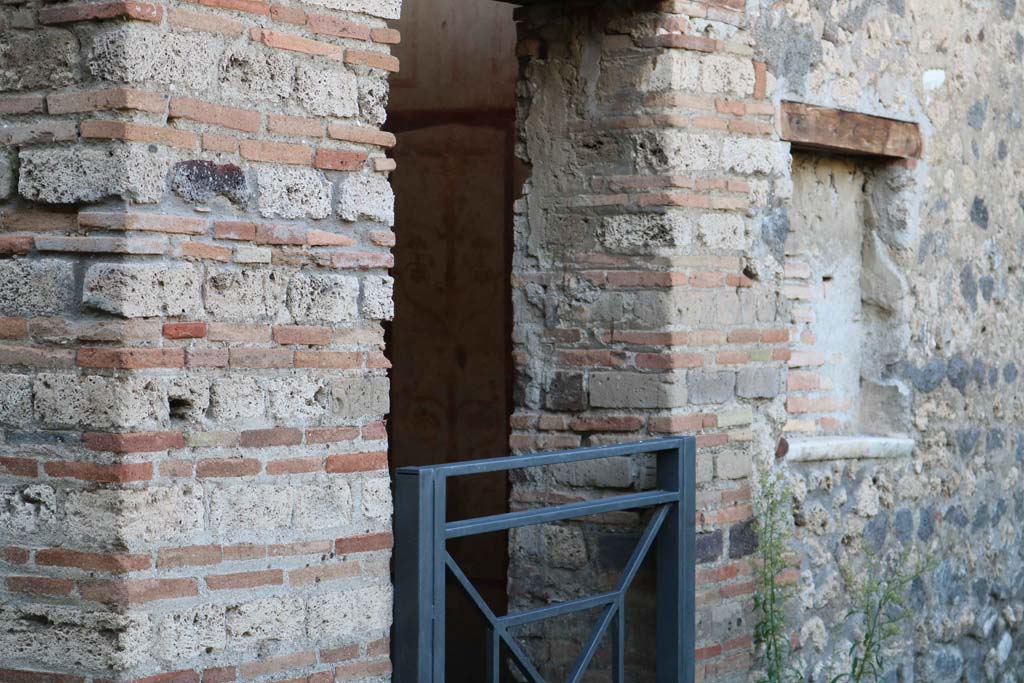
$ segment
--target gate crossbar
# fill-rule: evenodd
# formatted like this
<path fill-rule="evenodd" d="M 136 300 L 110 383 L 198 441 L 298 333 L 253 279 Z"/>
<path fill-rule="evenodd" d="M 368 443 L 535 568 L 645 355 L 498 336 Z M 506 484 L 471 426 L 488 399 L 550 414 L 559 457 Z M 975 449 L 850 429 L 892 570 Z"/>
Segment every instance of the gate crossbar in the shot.
<path fill-rule="evenodd" d="M 568 683 L 579 683 L 606 633 L 611 632 L 613 682 L 625 683 L 625 596 L 650 549 L 656 548 L 656 683 L 694 683 L 695 479 L 695 438 L 680 437 L 629 444 L 402 469 L 396 475 L 395 616 L 394 683 L 445 683 L 445 632 L 446 578 L 449 571 L 488 623 L 486 682 L 499 682 L 502 645 L 509 651 L 511 660 L 530 683 L 547 683 L 508 629 L 521 625 L 596 608 L 603 609 L 569 675 Z M 445 547 L 447 540 L 610 512 L 645 508 L 656 508 L 613 591 L 498 616 L 490 608 Z M 657 489 L 567 504 L 456 521 L 446 520 L 446 479 L 459 476 L 635 455 L 657 456 Z"/>

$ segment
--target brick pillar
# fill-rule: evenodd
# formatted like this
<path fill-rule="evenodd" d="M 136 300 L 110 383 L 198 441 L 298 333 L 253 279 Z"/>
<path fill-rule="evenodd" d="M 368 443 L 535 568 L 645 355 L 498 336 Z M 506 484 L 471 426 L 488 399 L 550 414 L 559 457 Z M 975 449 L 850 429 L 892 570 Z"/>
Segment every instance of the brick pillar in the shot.
<path fill-rule="evenodd" d="M 783 395 L 790 334 L 777 291 L 783 263 L 759 232 L 777 200 L 788 196 L 788 147 L 774 136 L 765 68 L 755 60 L 744 34 L 743 1 L 651 3 L 531 7 L 520 12 L 519 152 L 534 170 L 517 207 L 514 273 L 515 334 L 518 387 L 512 447 L 519 451 L 566 448 L 674 434 L 697 434 L 699 451 L 698 681 L 745 680 L 752 658 L 750 611 L 753 587 L 746 557 L 753 550 L 749 476 L 754 458 L 770 457 L 785 417 Z M 521 606 L 590 593 L 612 586 L 636 540 L 635 517 L 620 515 L 600 523 L 568 524 L 513 534 L 511 601 Z M 514 482 L 513 506 L 570 501 L 593 495 L 596 489 L 631 489 L 649 482 L 647 469 L 623 462 L 608 462 L 599 467 L 547 473 Z M 536 631 L 549 639 L 534 651 L 554 671 L 566 671 L 592 618 L 566 628 L 564 621 Z M 643 617 L 649 587 L 640 586 L 630 649 L 638 656 L 651 657 L 653 619 Z M 646 680 L 650 675 L 632 655 L 630 679 Z"/>
<path fill-rule="evenodd" d="M 51 4 L 15 0 L 0 10 L 0 137 L 0 379 L 0 679 L 29 682 L 137 679 L 175 672 L 158 680 L 219 682 L 265 678 L 384 680 L 389 671 L 391 503 L 385 456 L 388 383 L 381 322 L 391 316 L 392 197 L 387 180 L 391 135 L 380 132 L 396 34 L 385 22 L 398 16 L 398 0 L 273 4 L 260 0 L 217 0 L 163 5 L 129 2 Z"/>

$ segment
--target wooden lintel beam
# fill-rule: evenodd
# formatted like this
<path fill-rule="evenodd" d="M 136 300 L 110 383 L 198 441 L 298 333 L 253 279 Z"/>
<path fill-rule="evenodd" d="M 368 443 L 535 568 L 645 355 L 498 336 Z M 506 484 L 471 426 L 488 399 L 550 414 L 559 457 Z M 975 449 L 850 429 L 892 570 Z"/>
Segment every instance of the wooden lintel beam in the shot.
<path fill-rule="evenodd" d="M 780 135 L 783 140 L 789 141 L 797 148 L 832 151 L 849 154 L 877 156 L 895 158 L 920 158 L 923 151 L 923 144 L 918 124 L 876 116 L 795 102 L 783 101 L 780 110 Z"/>

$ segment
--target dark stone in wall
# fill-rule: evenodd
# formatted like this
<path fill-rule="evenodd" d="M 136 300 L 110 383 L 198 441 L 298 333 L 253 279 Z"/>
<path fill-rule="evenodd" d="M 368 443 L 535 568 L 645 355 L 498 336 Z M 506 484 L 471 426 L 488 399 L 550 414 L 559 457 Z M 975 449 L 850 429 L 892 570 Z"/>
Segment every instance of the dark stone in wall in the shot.
<path fill-rule="evenodd" d="M 995 285 L 994 277 L 989 276 L 982 276 L 978 282 L 983 299 L 987 302 L 991 302 L 993 296 Z"/>
<path fill-rule="evenodd" d="M 971 222 L 983 229 L 987 229 L 989 226 L 990 214 L 986 203 L 984 199 L 976 196 L 973 201 L 970 213 Z"/>
<path fill-rule="evenodd" d="M 750 520 L 742 524 L 733 526 L 730 530 L 729 535 L 729 557 L 732 559 L 738 559 L 749 555 L 755 552 L 758 546 L 758 542 L 754 520 Z"/>
<path fill-rule="evenodd" d="M 720 558 L 723 552 L 724 542 L 723 532 L 720 529 L 713 532 L 698 534 L 696 540 L 696 557 L 698 563 L 706 563 L 714 561 Z"/>
<path fill-rule="evenodd" d="M 960 273 L 960 290 L 963 298 L 972 311 L 977 311 L 977 283 L 975 279 L 971 265 L 967 264 Z"/>
<path fill-rule="evenodd" d="M 896 537 L 903 543 L 907 542 L 912 538 L 914 524 L 913 517 L 913 512 L 908 508 L 902 508 L 896 512 L 893 524 L 893 530 Z"/>
<path fill-rule="evenodd" d="M 602 569 L 613 570 L 621 570 L 628 562 L 639 540 L 638 536 L 630 534 L 602 534 L 597 541 L 597 556 L 598 564 Z"/>
<path fill-rule="evenodd" d="M 975 358 L 971 365 L 971 379 L 976 385 L 977 383 L 979 389 L 984 389 L 986 380 L 988 376 L 988 371 L 985 367 L 985 363 L 977 358 Z"/>
<path fill-rule="evenodd" d="M 864 540 L 867 546 L 872 552 L 876 553 L 880 552 L 888 535 L 889 523 L 888 515 L 885 511 L 881 511 L 865 525 L 863 533 Z"/>
<path fill-rule="evenodd" d="M 793 21 L 785 12 L 780 16 L 770 12 L 762 12 L 757 22 L 752 26 L 755 42 L 759 47 L 770 72 L 778 77 L 784 78 L 802 93 L 806 85 L 812 66 L 820 62 L 822 51 L 821 42 L 811 26 Z M 827 25 L 824 29 L 826 33 L 834 33 L 834 28 Z"/>
<path fill-rule="evenodd" d="M 1003 369 L 1003 378 L 1006 383 L 1011 383 L 1015 382 L 1018 376 L 1018 369 L 1012 361 L 1006 364 Z"/>
<path fill-rule="evenodd" d="M 975 382 L 979 389 L 984 389 L 986 385 L 987 369 L 984 363 L 980 359 L 976 359 L 972 362 L 971 371 L 971 380 Z"/>
<path fill-rule="evenodd" d="M 924 541 L 928 541 L 931 537 L 934 531 L 934 524 L 935 512 L 933 507 L 930 506 L 920 511 L 919 516 L 918 532 L 917 535 L 919 540 Z"/>
<path fill-rule="evenodd" d="M 72 445 L 81 443 L 81 434 L 73 432 L 36 432 L 24 431 L 20 432 L 8 431 L 5 436 L 7 444 L 25 444 Z"/>
<path fill-rule="evenodd" d="M 988 98 L 975 101 L 970 107 L 967 114 L 967 122 L 970 127 L 979 130 L 983 127 L 987 117 L 988 103 Z"/>
<path fill-rule="evenodd" d="M 965 395 L 970 376 L 970 366 L 960 353 L 949 360 L 947 367 L 947 377 L 951 385 Z"/>
<path fill-rule="evenodd" d="M 779 207 L 764 217 L 762 224 L 762 236 L 771 253 L 779 263 L 783 263 L 785 259 L 785 246 L 790 229 L 790 222 L 788 214 L 785 208 Z"/>
<path fill-rule="evenodd" d="M 924 580 L 919 576 L 912 580 L 909 592 L 908 601 L 908 606 L 912 609 L 918 610 L 923 609 L 927 601 L 927 594 Z"/>
<path fill-rule="evenodd" d="M 988 505 L 983 502 L 978 509 L 971 527 L 972 532 L 978 532 L 988 527 L 991 519 Z"/>
<path fill-rule="evenodd" d="M 968 526 L 969 520 L 962 506 L 958 505 L 953 505 L 948 508 L 944 514 L 944 520 L 960 528 Z"/>
<path fill-rule="evenodd" d="M 559 411 L 578 411 L 588 408 L 583 375 L 579 373 L 556 373 L 547 393 L 546 404 L 549 409 Z"/>
<path fill-rule="evenodd" d="M 994 529 L 998 525 L 1005 513 L 1008 507 L 1008 504 L 1005 498 L 1000 498 L 997 502 L 991 516 L 991 525 Z"/>
<path fill-rule="evenodd" d="M 1000 450 L 1005 447 L 1005 436 L 1001 429 L 990 429 L 986 436 L 986 449 L 989 451 Z"/>
<path fill-rule="evenodd" d="M 171 189 L 188 202 L 205 202 L 214 196 L 220 195 L 236 203 L 244 203 L 250 195 L 250 189 L 244 173 L 241 168 L 233 164 L 219 164 L 203 160 L 190 160 L 177 163 L 172 170 Z"/>
<path fill-rule="evenodd" d="M 968 428 L 970 429 L 958 430 L 956 433 L 956 438 L 959 454 L 963 457 L 969 457 L 973 452 L 981 436 L 981 430 L 976 428 Z"/>
<path fill-rule="evenodd" d="M 938 646 L 925 657 L 924 671 L 926 680 L 937 681 L 960 681 L 964 668 L 964 657 L 956 647 L 950 645 Z"/>
<path fill-rule="evenodd" d="M 946 364 L 945 360 L 936 356 L 919 369 L 912 364 L 908 364 L 906 368 L 906 375 L 913 385 L 916 390 L 926 393 L 936 390 L 946 375 Z"/>
<path fill-rule="evenodd" d="M 966 596 L 966 576 L 962 568 L 956 566 L 956 561 L 952 559 L 946 559 L 941 562 L 932 573 L 932 587 L 936 598 L 941 604 L 950 605 L 960 604 Z"/>
<path fill-rule="evenodd" d="M 985 578 L 980 578 L 975 580 L 972 586 L 973 593 L 976 599 L 983 604 L 986 602 L 989 596 L 989 583 Z"/>

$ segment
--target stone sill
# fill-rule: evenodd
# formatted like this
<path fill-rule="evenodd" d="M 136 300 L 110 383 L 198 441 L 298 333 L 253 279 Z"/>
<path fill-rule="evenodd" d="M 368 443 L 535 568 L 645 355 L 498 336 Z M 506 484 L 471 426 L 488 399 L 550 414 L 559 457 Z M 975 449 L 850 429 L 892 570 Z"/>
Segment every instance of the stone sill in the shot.
<path fill-rule="evenodd" d="M 789 449 L 784 459 L 789 462 L 813 462 L 843 460 L 909 458 L 912 453 L 915 442 L 912 438 L 898 437 L 855 436 L 830 436 L 788 440 Z"/>

